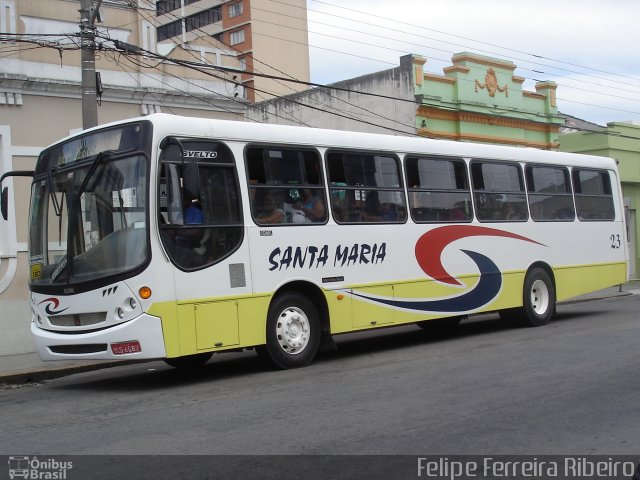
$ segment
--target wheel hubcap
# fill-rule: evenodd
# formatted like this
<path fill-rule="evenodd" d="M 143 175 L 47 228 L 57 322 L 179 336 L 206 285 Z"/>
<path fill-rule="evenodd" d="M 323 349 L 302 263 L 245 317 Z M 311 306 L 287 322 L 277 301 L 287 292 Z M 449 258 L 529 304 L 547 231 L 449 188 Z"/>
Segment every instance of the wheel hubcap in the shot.
<path fill-rule="evenodd" d="M 532 286 L 531 293 L 531 305 L 536 314 L 541 315 L 545 314 L 549 307 L 550 299 L 549 290 L 545 282 L 541 280 L 535 280 Z"/>
<path fill-rule="evenodd" d="M 276 326 L 276 334 L 279 345 L 286 353 L 295 355 L 301 353 L 307 346 L 309 342 L 309 337 L 310 327 L 308 318 L 303 311 L 296 307 L 289 307 L 282 312 L 279 317 Z"/>

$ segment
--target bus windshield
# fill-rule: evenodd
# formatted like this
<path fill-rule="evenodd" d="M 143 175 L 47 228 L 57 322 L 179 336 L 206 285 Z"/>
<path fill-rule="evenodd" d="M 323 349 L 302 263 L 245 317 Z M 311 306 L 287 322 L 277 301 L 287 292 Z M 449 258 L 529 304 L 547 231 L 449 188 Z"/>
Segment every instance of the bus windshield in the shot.
<path fill-rule="evenodd" d="M 137 139 L 124 141 L 126 128 L 97 132 L 71 141 L 44 152 L 38 162 L 31 197 L 29 250 L 31 287 L 35 290 L 48 286 L 64 286 L 97 281 L 113 281 L 115 276 L 142 267 L 149 259 L 148 230 L 148 156 L 143 153 L 141 125 L 136 125 Z M 73 160 L 72 149 L 78 149 Z"/>

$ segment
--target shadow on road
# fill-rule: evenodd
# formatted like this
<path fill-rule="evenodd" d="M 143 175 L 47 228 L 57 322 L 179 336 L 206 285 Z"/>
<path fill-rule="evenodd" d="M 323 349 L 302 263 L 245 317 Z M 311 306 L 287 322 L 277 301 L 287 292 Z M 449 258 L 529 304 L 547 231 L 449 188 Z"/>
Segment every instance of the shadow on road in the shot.
<path fill-rule="evenodd" d="M 126 392 L 164 390 L 243 377 L 250 375 L 265 376 L 269 370 L 252 350 L 239 353 L 217 354 L 204 366 L 189 370 L 172 368 L 160 361 L 151 362 L 119 367 L 67 377 L 63 382 L 50 386 L 55 389 L 97 391 Z M 335 337 L 337 349 L 329 352 L 321 352 L 315 361 L 319 363 L 335 362 L 337 369 L 339 360 L 419 346 L 426 346 L 451 342 L 459 342 L 474 337 L 482 337 L 500 332 L 510 333 L 510 339 L 514 339 L 513 334 L 517 332 L 518 339 L 528 331 L 534 331 L 538 329 L 522 327 L 505 322 L 494 313 L 469 317 L 452 330 L 422 329 L 412 324 L 384 329 L 344 334 Z M 572 321 L 580 322 L 587 317 L 601 315 L 602 311 L 595 307 L 592 311 L 560 311 L 549 326 L 539 328 L 550 328 L 555 324 L 563 326 Z M 287 375 L 286 372 L 270 371 L 276 375 Z"/>

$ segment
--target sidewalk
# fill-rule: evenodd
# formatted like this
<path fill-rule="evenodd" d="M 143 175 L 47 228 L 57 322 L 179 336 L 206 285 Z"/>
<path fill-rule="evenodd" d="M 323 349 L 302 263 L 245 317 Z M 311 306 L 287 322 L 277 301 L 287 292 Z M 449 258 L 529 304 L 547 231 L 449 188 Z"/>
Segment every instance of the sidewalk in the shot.
<path fill-rule="evenodd" d="M 45 380 L 57 378 L 73 374 L 133 363 L 134 362 L 105 360 L 101 361 L 90 361 L 86 360 L 80 361 L 62 361 L 42 362 L 36 353 L 26 353 L 0 356 L 0 386 L 35 383 Z M 640 280 L 635 280 L 620 286 L 615 286 L 571 299 L 559 304 L 567 304 L 611 298 L 636 294 L 640 294 Z"/>

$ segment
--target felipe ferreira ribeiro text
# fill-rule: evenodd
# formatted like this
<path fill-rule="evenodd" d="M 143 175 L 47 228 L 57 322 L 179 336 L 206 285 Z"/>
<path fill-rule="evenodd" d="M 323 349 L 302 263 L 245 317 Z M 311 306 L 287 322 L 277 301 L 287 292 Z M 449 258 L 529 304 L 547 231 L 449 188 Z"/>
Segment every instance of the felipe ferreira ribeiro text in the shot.
<path fill-rule="evenodd" d="M 436 478 L 453 480 L 461 478 L 534 478 L 545 477 L 596 478 L 631 477 L 635 469 L 635 463 L 628 461 L 618 461 L 612 458 L 601 460 L 595 460 L 584 457 L 568 457 L 554 460 L 542 459 L 535 457 L 525 460 L 510 460 L 502 458 L 486 457 L 476 460 L 459 461 L 443 457 L 436 458 L 418 457 L 418 477 Z"/>

